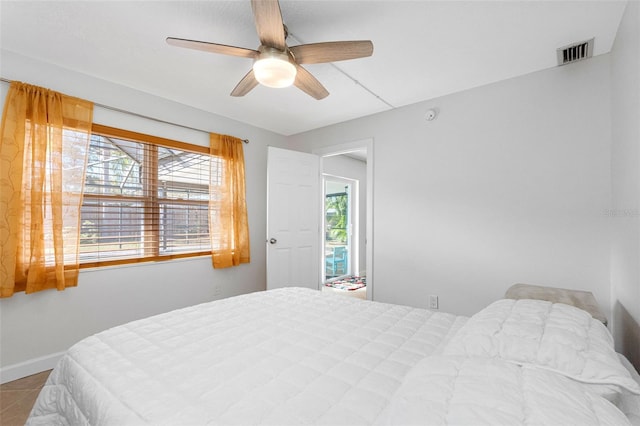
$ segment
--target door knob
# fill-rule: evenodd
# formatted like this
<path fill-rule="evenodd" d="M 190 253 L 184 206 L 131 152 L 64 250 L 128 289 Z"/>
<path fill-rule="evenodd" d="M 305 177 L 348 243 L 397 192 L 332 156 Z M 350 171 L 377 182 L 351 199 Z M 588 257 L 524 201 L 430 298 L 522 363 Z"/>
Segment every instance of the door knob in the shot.
<path fill-rule="evenodd" d="M 270 244 L 276 244 L 277 242 L 278 241 L 274 238 L 271 238 L 269 241 Z"/>

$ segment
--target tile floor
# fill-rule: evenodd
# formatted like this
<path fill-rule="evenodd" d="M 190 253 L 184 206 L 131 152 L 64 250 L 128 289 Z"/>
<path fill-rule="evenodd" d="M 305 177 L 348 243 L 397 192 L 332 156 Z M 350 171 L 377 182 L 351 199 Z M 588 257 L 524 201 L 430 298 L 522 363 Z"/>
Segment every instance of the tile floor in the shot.
<path fill-rule="evenodd" d="M 51 371 L 50 370 L 0 385 L 0 426 L 23 426 L 40 391 Z"/>

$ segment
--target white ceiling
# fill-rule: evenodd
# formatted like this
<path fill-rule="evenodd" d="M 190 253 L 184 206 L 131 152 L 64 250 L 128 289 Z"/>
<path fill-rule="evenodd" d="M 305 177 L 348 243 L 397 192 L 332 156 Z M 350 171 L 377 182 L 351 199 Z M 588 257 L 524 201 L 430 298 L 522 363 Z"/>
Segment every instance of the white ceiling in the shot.
<path fill-rule="evenodd" d="M 295 88 L 273 89 L 259 86 L 243 98 L 232 98 L 229 93 L 252 66 L 249 59 L 219 55 L 169 46 L 164 42 L 167 36 L 207 41 L 256 49 L 259 45 L 249 1 L 2 1 L 0 5 L 0 48 L 18 53 L 247 123 L 285 135 L 290 135 L 556 66 L 556 48 L 595 37 L 594 55 L 610 52 L 626 2 L 614 1 L 360 1 L 281 1 L 283 19 L 295 39 L 287 39 L 289 45 L 327 41 L 369 39 L 374 43 L 373 57 L 356 60 L 306 66 L 331 93 L 326 99 L 317 101 Z"/>

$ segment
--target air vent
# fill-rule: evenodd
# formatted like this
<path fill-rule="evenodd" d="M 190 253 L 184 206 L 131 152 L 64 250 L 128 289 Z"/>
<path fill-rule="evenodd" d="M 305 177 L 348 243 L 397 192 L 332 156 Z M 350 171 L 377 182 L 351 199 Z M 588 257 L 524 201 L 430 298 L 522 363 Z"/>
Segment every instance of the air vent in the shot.
<path fill-rule="evenodd" d="M 563 47 L 557 49 L 557 58 L 559 66 L 564 65 L 585 59 L 592 57 L 593 53 L 594 37 L 589 40 L 577 43 L 576 43 Z"/>

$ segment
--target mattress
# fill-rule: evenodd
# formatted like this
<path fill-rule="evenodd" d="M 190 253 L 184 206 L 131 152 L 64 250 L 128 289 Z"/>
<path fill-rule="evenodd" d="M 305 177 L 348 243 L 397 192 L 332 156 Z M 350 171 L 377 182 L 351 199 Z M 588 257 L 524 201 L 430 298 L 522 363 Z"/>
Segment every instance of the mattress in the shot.
<path fill-rule="evenodd" d="M 354 425 L 375 423 L 411 368 L 426 357 L 438 352 L 443 345 L 467 321 L 466 317 L 402 306 L 366 301 L 301 288 L 286 288 L 249 294 L 190 307 L 126 324 L 89 337 L 69 349 L 50 376 L 33 409 L 27 425 L 84 424 L 122 425 L 137 424 L 172 425 L 239 424 L 345 424 Z"/>

